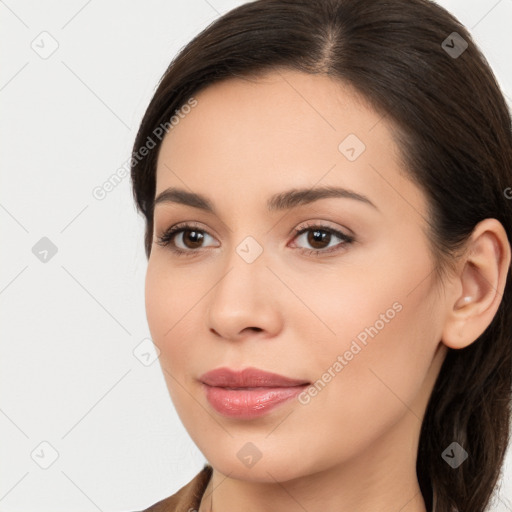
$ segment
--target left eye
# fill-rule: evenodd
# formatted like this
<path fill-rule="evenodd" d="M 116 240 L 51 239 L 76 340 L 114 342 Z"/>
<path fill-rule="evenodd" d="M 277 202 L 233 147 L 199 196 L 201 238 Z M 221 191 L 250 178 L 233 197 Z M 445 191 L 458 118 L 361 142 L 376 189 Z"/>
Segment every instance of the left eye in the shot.
<path fill-rule="evenodd" d="M 340 232 L 331 228 L 324 226 L 309 226 L 301 230 L 296 231 L 296 239 L 304 238 L 308 244 L 314 248 L 313 250 L 309 249 L 304 250 L 317 253 L 322 252 L 330 252 L 334 249 L 332 247 L 328 250 L 322 250 L 328 247 L 333 238 L 337 238 L 342 241 L 334 246 L 335 247 L 342 246 L 353 242 L 353 237 Z"/>

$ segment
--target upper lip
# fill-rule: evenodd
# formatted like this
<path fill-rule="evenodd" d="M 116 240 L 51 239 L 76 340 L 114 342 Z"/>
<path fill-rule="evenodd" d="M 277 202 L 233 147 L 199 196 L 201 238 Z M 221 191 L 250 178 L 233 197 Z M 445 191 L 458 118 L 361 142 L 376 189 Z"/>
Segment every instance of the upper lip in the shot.
<path fill-rule="evenodd" d="M 269 372 L 255 368 L 246 368 L 242 370 L 235 370 L 224 367 L 212 370 L 204 374 L 198 379 L 209 386 L 220 387 L 237 387 L 241 388 L 248 387 L 289 387 L 309 384 L 307 380 L 289 378 L 278 374 Z"/>

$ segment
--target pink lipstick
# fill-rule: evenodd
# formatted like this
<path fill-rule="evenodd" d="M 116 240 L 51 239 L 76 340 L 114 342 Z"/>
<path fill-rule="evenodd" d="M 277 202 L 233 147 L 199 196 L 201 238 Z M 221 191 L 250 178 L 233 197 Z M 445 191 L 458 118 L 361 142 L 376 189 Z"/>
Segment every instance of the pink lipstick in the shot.
<path fill-rule="evenodd" d="M 199 379 L 203 384 L 207 399 L 214 409 L 221 414 L 230 417 L 242 419 L 249 419 L 264 415 L 279 405 L 295 397 L 311 383 L 302 379 L 295 379 L 253 368 L 246 368 L 240 371 L 223 368 L 218 368 L 202 375 Z"/>

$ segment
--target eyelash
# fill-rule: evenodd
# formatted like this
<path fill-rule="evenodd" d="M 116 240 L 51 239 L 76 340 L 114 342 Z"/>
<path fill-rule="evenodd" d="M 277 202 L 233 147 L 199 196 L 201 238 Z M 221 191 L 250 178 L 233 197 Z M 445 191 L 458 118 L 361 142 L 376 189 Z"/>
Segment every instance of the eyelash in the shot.
<path fill-rule="evenodd" d="M 170 250 L 178 256 L 194 257 L 199 251 L 194 249 L 183 250 L 175 246 L 173 243 L 175 236 L 184 231 L 198 231 L 209 235 L 209 233 L 193 223 L 182 223 L 174 226 L 165 231 L 161 236 L 157 237 L 156 243 L 164 247 L 169 246 Z M 329 233 L 343 240 L 338 245 L 333 248 L 327 249 L 308 249 L 300 248 L 301 252 L 305 253 L 309 255 L 319 256 L 326 253 L 338 252 L 342 248 L 354 242 L 355 238 L 327 226 L 315 224 L 311 224 L 301 228 L 294 229 L 294 239 L 306 232 L 315 230 Z"/>

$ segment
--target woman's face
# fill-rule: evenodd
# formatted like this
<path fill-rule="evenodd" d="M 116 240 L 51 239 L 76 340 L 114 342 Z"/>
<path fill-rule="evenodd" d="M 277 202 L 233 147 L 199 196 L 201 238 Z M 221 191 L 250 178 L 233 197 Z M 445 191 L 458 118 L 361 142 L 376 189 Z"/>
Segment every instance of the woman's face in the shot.
<path fill-rule="evenodd" d="M 156 197 L 169 188 L 203 196 L 212 207 L 210 211 L 197 201 L 185 205 L 184 195 L 169 195 L 155 205 L 153 243 L 146 276 L 146 312 L 152 338 L 160 352 L 160 361 L 171 397 L 184 426 L 210 463 L 225 475 L 257 481 L 283 481 L 349 463 L 356 476 L 386 459 L 414 471 L 418 438 L 425 407 L 446 351 L 441 343 L 443 299 L 436 284 L 425 231 L 427 213 L 424 193 L 404 177 L 388 120 L 367 107 L 347 85 L 322 76 L 282 70 L 256 80 L 231 79 L 208 87 L 195 96 L 196 102 L 164 138 L 158 158 Z M 200 380 L 206 372 L 223 367 L 238 371 L 250 367 L 274 373 L 311 385 L 276 389 L 231 390 L 220 387 L 213 391 Z M 175 234 L 167 246 L 156 244 L 167 229 L 184 223 L 193 225 Z M 315 190 L 345 189 L 356 195 L 315 196 Z M 289 397 L 269 408 L 268 398 Z"/>

